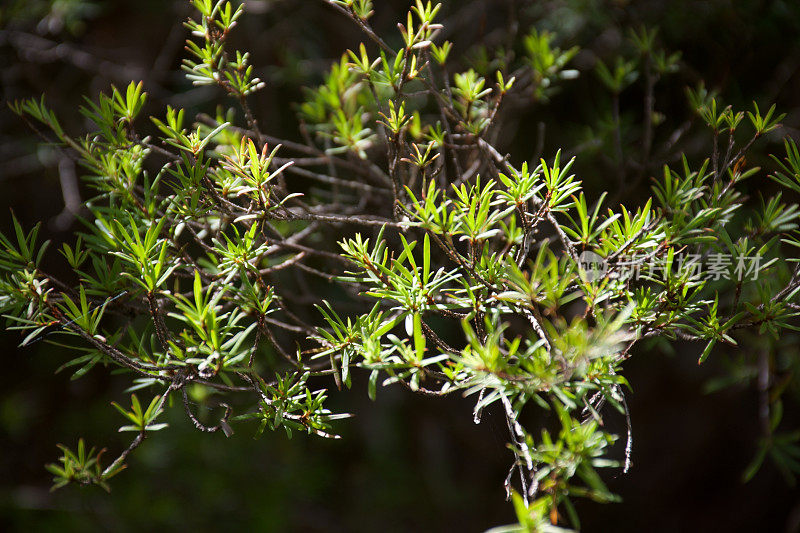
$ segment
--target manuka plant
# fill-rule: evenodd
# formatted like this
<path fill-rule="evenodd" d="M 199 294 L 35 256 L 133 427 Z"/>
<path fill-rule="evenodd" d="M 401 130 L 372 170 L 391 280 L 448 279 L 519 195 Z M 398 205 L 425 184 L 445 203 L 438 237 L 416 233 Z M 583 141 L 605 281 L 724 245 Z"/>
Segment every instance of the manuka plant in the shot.
<path fill-rule="evenodd" d="M 604 469 L 628 470 L 635 426 L 627 408 L 624 363 L 641 343 L 680 342 L 694 348 L 700 364 L 720 346 L 746 345 L 731 362 L 732 374 L 717 384 L 744 381 L 758 386 L 763 430 L 759 452 L 743 476 L 751 478 L 768 455 L 789 480 L 800 470 L 800 434 L 782 425 L 782 394 L 792 386 L 796 360 L 783 346 L 785 332 L 795 330 L 800 286 L 798 206 L 783 197 L 800 193 L 800 152 L 790 138 L 768 172 L 747 165 L 746 155 L 780 130 L 776 109 L 735 110 L 701 87 L 688 92 L 690 104 L 707 131 L 708 158 L 693 162 L 675 150 L 674 134 L 660 131 L 653 87 L 679 68 L 679 56 L 660 50 L 654 30 L 631 31 L 631 57 L 598 64 L 596 74 L 610 97 L 611 119 L 597 139 L 617 170 L 609 181 L 623 189 L 655 174 L 651 198 L 635 206 L 614 205 L 584 194 L 571 157 L 560 151 L 538 161 L 518 162 L 499 142 L 507 99 L 540 107 L 580 73 L 569 66 L 579 49 L 560 45 L 557 35 L 532 29 L 462 71 L 451 57 L 454 44 L 440 39 L 439 5 L 416 0 L 395 35 L 379 36 L 369 22 L 374 7 L 369 0 L 328 0 L 329 7 L 361 28 L 367 40 L 333 64 L 325 80 L 297 107 L 304 143 L 280 140 L 261 128 L 247 97 L 262 86 L 246 53 L 231 49 L 228 38 L 244 10 L 226 1 L 195 0 L 184 70 L 193 84 L 217 86 L 236 106 L 228 112 L 189 118 L 183 109 L 168 107 L 147 120 L 141 117 L 147 96 L 140 82 L 100 95 L 80 109 L 96 128 L 83 136 L 70 133 L 40 98 L 12 103 L 12 109 L 80 162 L 91 197 L 84 205 L 75 239 L 59 251 L 78 281 L 58 280 L 42 266 L 47 244 L 14 220 L 15 236 L 0 236 L 0 304 L 10 328 L 23 332 L 22 346 L 58 340 L 74 352 L 75 378 L 98 368 L 121 369 L 130 380 L 131 408 L 114 404 L 134 437 L 129 447 L 103 468 L 100 451 L 62 447 L 61 463 L 48 466 L 57 488 L 71 482 L 104 486 L 148 435 L 166 427 L 159 416 L 177 404 L 199 431 L 231 433 L 239 426 L 335 437 L 341 414 L 324 406 L 330 390 L 350 388 L 354 372 L 368 375 L 368 395 L 374 399 L 382 386 L 400 386 L 428 396 L 463 395 L 473 398 L 475 423 L 493 403 L 504 414 L 513 458 L 505 485 L 519 522 L 497 531 L 552 531 L 580 525 L 571 500 L 581 496 L 605 503 L 617 499 L 604 485 Z M 630 126 L 620 119 L 619 99 L 633 83 L 644 86 L 643 121 Z M 741 183 L 768 175 L 776 192 L 753 201 Z M 194 398 L 214 392 L 216 418 L 209 421 L 193 411 Z M 528 409 L 550 413 L 541 427 L 525 427 L 521 414 Z M 338 284 L 329 301 L 321 300 L 312 286 L 315 279 Z M 606 417 L 624 419 L 628 432 L 620 438 L 605 427 Z M 291 272 L 300 283 L 282 283 Z M 631 137 L 641 144 L 633 156 Z"/>

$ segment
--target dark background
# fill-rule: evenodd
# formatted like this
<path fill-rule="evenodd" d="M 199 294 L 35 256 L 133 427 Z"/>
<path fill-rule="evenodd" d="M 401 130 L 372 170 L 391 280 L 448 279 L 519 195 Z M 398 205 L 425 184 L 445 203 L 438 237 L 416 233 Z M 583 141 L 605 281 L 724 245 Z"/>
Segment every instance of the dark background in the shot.
<path fill-rule="evenodd" d="M 357 376 L 351 392 L 331 395 L 331 408 L 355 413 L 355 419 L 339 423 L 340 442 L 274 432 L 254 441 L 250 429 L 242 426 L 232 438 L 198 433 L 178 408 L 168 411 L 169 429 L 153 436 L 129 459 L 129 469 L 113 480 L 111 496 L 96 488 L 69 487 L 51 494 L 44 464 L 56 460 L 58 441 L 73 446 L 80 436 L 117 454 L 127 443 L 114 432 L 119 416 L 108 403 L 123 400 L 127 380 L 98 367 L 80 380 L 70 381 L 69 372 L 53 373 L 67 358 L 58 348 L 42 343 L 20 351 L 16 334 L 1 335 L 0 444 L 0 528 L 14 530 L 156 530 L 179 527 L 206 530 L 241 528 L 277 531 L 478 531 L 514 520 L 501 486 L 511 457 L 502 416 L 488 411 L 481 425 L 472 424 L 472 399 L 428 399 L 395 388 L 379 389 L 376 403 L 367 399 L 365 376 Z M 681 343 L 672 347 L 642 346 L 625 368 L 633 389 L 628 399 L 634 428 L 633 469 L 626 475 L 611 470 L 603 473 L 612 490 L 624 498 L 619 505 L 577 501 L 584 531 L 800 531 L 800 499 L 769 461 L 748 485 L 741 482 L 742 472 L 755 452 L 758 431 L 756 392 L 745 386 L 707 394 L 705 384 L 726 373 L 726 354 L 716 352 L 703 367 L 696 364 L 700 346 Z M 549 124 L 543 154 L 581 145 L 608 113 L 608 100 L 591 69 L 596 59 L 625 53 L 624 32 L 641 24 L 659 25 L 661 45 L 684 53 L 680 72 L 658 85 L 657 110 L 667 116 L 656 135 L 656 146 L 691 116 L 682 89 L 702 79 L 736 107 L 774 101 L 787 116 L 782 136 L 800 127 L 800 9 L 797 1 L 716 0 L 514 1 L 523 30 L 532 25 L 559 31 L 564 46 L 579 45 L 585 50 L 573 62 L 583 73 L 548 105 L 523 109 L 503 137 L 504 147 L 518 161 L 533 156 L 538 121 Z M 142 78 L 150 95 L 146 113 L 161 115 L 166 104 L 211 113 L 218 104 L 231 105 L 214 89 L 192 87 L 178 70 L 186 31 L 178 24 L 189 14 L 187 2 L 143 2 L 11 1 L 0 15 L 0 75 L 3 101 L 45 94 L 68 131 L 78 135 L 92 127 L 76 112 L 82 97 Z M 252 1 L 233 39 L 238 47 L 251 51 L 259 75 L 268 85 L 252 101 L 262 128 L 286 138 L 299 139 L 293 103 L 302 100 L 301 87 L 318 83 L 330 62 L 363 39 L 351 24 L 318 1 Z M 68 238 L 77 225 L 64 210 L 61 180 L 75 170 L 59 151 L 43 145 L 4 104 L 0 110 L 0 213 L 0 227 L 9 230 L 8 207 L 28 226 L 40 220 L 55 243 Z M 509 1 L 445 2 L 442 18 L 464 68 L 476 54 L 475 43 L 495 44 L 503 38 Z M 615 187 L 600 148 L 580 155 L 577 170 L 590 194 Z M 379 2 L 373 22 L 382 34 L 397 34 L 394 24 L 405 17 L 406 1 Z M 679 146 L 695 162 L 708 154 L 708 136 L 695 126 Z M 641 83 L 622 94 L 623 118 L 632 122 L 640 119 Z M 635 204 L 646 198 L 648 183 L 622 191 L 626 201 Z M 785 425 L 797 427 L 797 396 L 787 397 Z M 624 436 L 625 422 L 609 413 L 609 425 Z M 797 338 L 782 338 L 783 350 L 797 351 Z M 742 350 L 762 340 L 745 338 Z M 49 255 L 58 270 L 54 248 Z"/>

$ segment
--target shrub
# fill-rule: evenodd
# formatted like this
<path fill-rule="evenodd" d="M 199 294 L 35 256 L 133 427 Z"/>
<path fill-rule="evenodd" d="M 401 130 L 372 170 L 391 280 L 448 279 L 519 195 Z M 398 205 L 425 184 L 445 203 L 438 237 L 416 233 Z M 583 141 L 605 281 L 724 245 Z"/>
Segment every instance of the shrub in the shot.
<path fill-rule="evenodd" d="M 606 194 L 587 196 L 573 170 L 575 158 L 561 150 L 537 161 L 518 162 L 499 143 L 509 99 L 542 106 L 579 73 L 570 67 L 579 48 L 564 46 L 553 33 L 531 29 L 465 72 L 453 69 L 452 43 L 440 39 L 439 6 L 417 0 L 399 26 L 399 36 L 379 36 L 370 25 L 374 5 L 368 0 L 328 1 L 331 8 L 361 28 L 367 40 L 332 66 L 322 86 L 309 90 L 298 110 L 304 144 L 276 138 L 263 129 L 248 104 L 248 96 L 263 87 L 245 53 L 232 49 L 228 38 L 244 10 L 226 1 L 195 0 L 184 68 L 193 84 L 217 86 L 238 108 L 188 119 L 184 110 L 167 106 L 148 122 L 141 118 L 147 95 L 141 82 L 100 95 L 80 109 L 96 128 L 82 137 L 69 132 L 41 98 L 15 102 L 11 108 L 80 161 L 93 196 L 83 204 L 82 231 L 59 251 L 74 273 L 73 279 L 57 279 L 41 266 L 47 243 L 14 220 L 14 236 L 2 236 L 0 301 L 11 328 L 23 331 L 23 347 L 58 335 L 76 354 L 67 364 L 79 377 L 99 365 L 123 370 L 131 379 L 130 408 L 114 404 L 134 438 L 118 457 L 102 467 L 101 451 L 63 448 L 59 462 L 48 466 L 57 488 L 72 482 L 105 486 L 147 436 L 166 427 L 159 416 L 176 402 L 199 431 L 232 433 L 238 426 L 335 437 L 341 414 L 326 408 L 327 388 L 350 388 L 354 371 L 368 374 L 368 395 L 375 400 L 379 386 L 397 385 L 427 396 L 461 394 L 475 398 L 474 422 L 493 403 L 503 411 L 514 458 L 504 485 L 519 522 L 502 530 L 545 531 L 579 523 L 571 498 L 614 501 L 599 469 L 629 469 L 633 434 L 622 367 L 640 343 L 690 341 L 701 364 L 719 344 L 762 346 L 743 351 L 735 367 L 759 385 L 763 431 L 759 452 L 744 474 L 749 480 L 768 455 L 789 479 L 798 471 L 798 433 L 783 430 L 781 394 L 791 382 L 792 355 L 764 348 L 764 340 L 794 330 L 800 274 L 796 259 L 798 206 L 782 197 L 800 192 L 800 151 L 790 138 L 769 165 L 776 192 L 754 201 L 742 192 L 742 183 L 761 171 L 745 161 L 762 137 L 774 137 L 783 117 L 770 108 L 733 109 L 701 86 L 687 92 L 692 109 L 707 128 L 708 157 L 695 163 L 679 152 L 675 134 L 662 134 L 654 97 L 656 84 L 679 68 L 679 56 L 660 49 L 656 31 L 642 27 L 630 33 L 631 54 L 596 66 L 596 75 L 611 104 L 606 136 L 593 140 L 611 159 L 617 193 L 656 173 L 651 197 L 637 205 L 607 207 Z M 619 96 L 639 82 L 645 91 L 640 123 L 623 124 Z M 337 299 L 313 301 L 313 285 L 298 296 L 290 275 L 336 283 L 341 289 Z M 213 392 L 218 399 L 216 421 L 203 420 L 193 412 L 191 397 Z M 520 416 L 524 409 L 548 412 L 540 427 L 523 427 Z M 606 428 L 604 417 L 624 418 L 628 433 L 621 439 Z M 654 149 L 656 135 L 667 138 L 663 148 Z M 308 319 L 313 304 L 320 320 Z"/>

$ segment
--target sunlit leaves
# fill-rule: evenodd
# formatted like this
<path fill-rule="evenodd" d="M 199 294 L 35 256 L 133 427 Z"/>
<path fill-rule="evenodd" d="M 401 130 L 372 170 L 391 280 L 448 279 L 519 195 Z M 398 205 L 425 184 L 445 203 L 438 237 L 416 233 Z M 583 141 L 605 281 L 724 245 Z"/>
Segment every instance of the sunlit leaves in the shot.
<path fill-rule="evenodd" d="M 243 97 L 262 88 L 264 84 L 260 79 L 253 76 L 252 65 L 248 63 L 249 53 L 234 52 L 232 60 L 226 50 L 226 38 L 243 12 L 243 4 L 239 4 L 234 10 L 230 1 L 194 0 L 193 5 L 202 15 L 199 20 L 190 19 L 184 24 L 194 36 L 202 39 L 201 45 L 192 40 L 187 40 L 187 48 L 193 59 L 184 59 L 183 68 L 187 73 L 187 78 L 196 85 L 218 85 L 236 97 Z"/>
<path fill-rule="evenodd" d="M 328 432 L 331 427 L 330 422 L 349 417 L 349 414 L 334 414 L 323 406 L 327 395 L 324 389 L 312 392 L 306 385 L 309 376 L 308 372 L 301 374 L 276 375 L 275 381 L 270 384 L 262 381 L 259 385 L 262 398 L 257 412 L 238 416 L 235 420 L 255 420 L 259 422 L 257 437 L 267 428 L 273 430 L 283 427 L 290 439 L 294 431 L 302 431 L 328 438 L 340 438 L 336 435 Z"/>
<path fill-rule="evenodd" d="M 57 445 L 62 452 L 62 456 L 59 460 L 60 464 L 54 463 L 46 465 L 47 470 L 54 476 L 52 490 L 56 490 L 74 482 L 85 485 L 92 484 L 97 484 L 107 490 L 111 490 L 104 481 L 120 471 L 121 467 L 113 471 L 104 473 L 99 462 L 101 456 L 105 450 L 98 451 L 94 448 L 86 449 L 85 441 L 81 438 L 75 451 L 63 445 Z"/>
<path fill-rule="evenodd" d="M 144 409 L 136 394 L 131 394 L 131 409 L 127 410 L 115 402 L 112 403 L 119 413 L 128 420 L 132 424 L 123 426 L 119 428 L 119 432 L 126 432 L 131 431 L 135 432 L 156 431 L 167 427 L 167 423 L 154 423 L 157 418 L 163 413 L 163 402 L 161 397 L 155 396 Z"/>
<path fill-rule="evenodd" d="M 351 10 L 360 20 L 367 20 L 373 13 L 373 2 L 370 0 L 329 0 L 331 3 L 343 6 Z"/>
<path fill-rule="evenodd" d="M 571 202 L 568 201 L 572 195 L 580 190 L 580 181 L 575 180 L 575 175 L 568 174 L 574 162 L 574 158 L 568 161 L 562 168 L 560 158 L 562 157 L 560 149 L 556 154 L 553 164 L 549 165 L 542 159 L 542 174 L 547 193 L 544 199 L 551 211 L 562 211 L 571 206 Z"/>
<path fill-rule="evenodd" d="M 126 224 L 118 220 L 112 221 L 107 229 L 107 239 L 120 249 L 111 253 L 120 257 L 127 266 L 128 270 L 122 273 L 149 293 L 153 292 L 164 284 L 171 274 L 180 265 L 169 260 L 169 241 L 161 237 L 162 228 L 166 222 L 165 218 L 149 226 L 142 235 L 135 219 L 129 215 Z"/>
<path fill-rule="evenodd" d="M 17 268 L 34 267 L 40 263 L 44 254 L 48 247 L 50 241 L 45 241 L 42 245 L 37 245 L 37 238 L 42 224 L 38 224 L 26 233 L 17 219 L 12 212 L 12 218 L 15 236 L 15 242 L 0 232 L 0 265 L 6 269 L 12 270 Z"/>
<path fill-rule="evenodd" d="M 279 144 L 271 152 L 265 143 L 259 152 L 252 139 L 247 139 L 243 137 L 239 146 L 234 148 L 234 154 L 230 156 L 224 156 L 225 161 L 222 165 L 223 169 L 230 172 L 241 181 L 241 184 L 235 182 L 226 185 L 225 191 L 239 196 L 247 195 L 257 200 L 265 208 L 270 205 L 271 188 L 269 184 L 293 163 L 287 163 L 276 169 L 270 169 L 273 159 L 280 148 Z"/>

